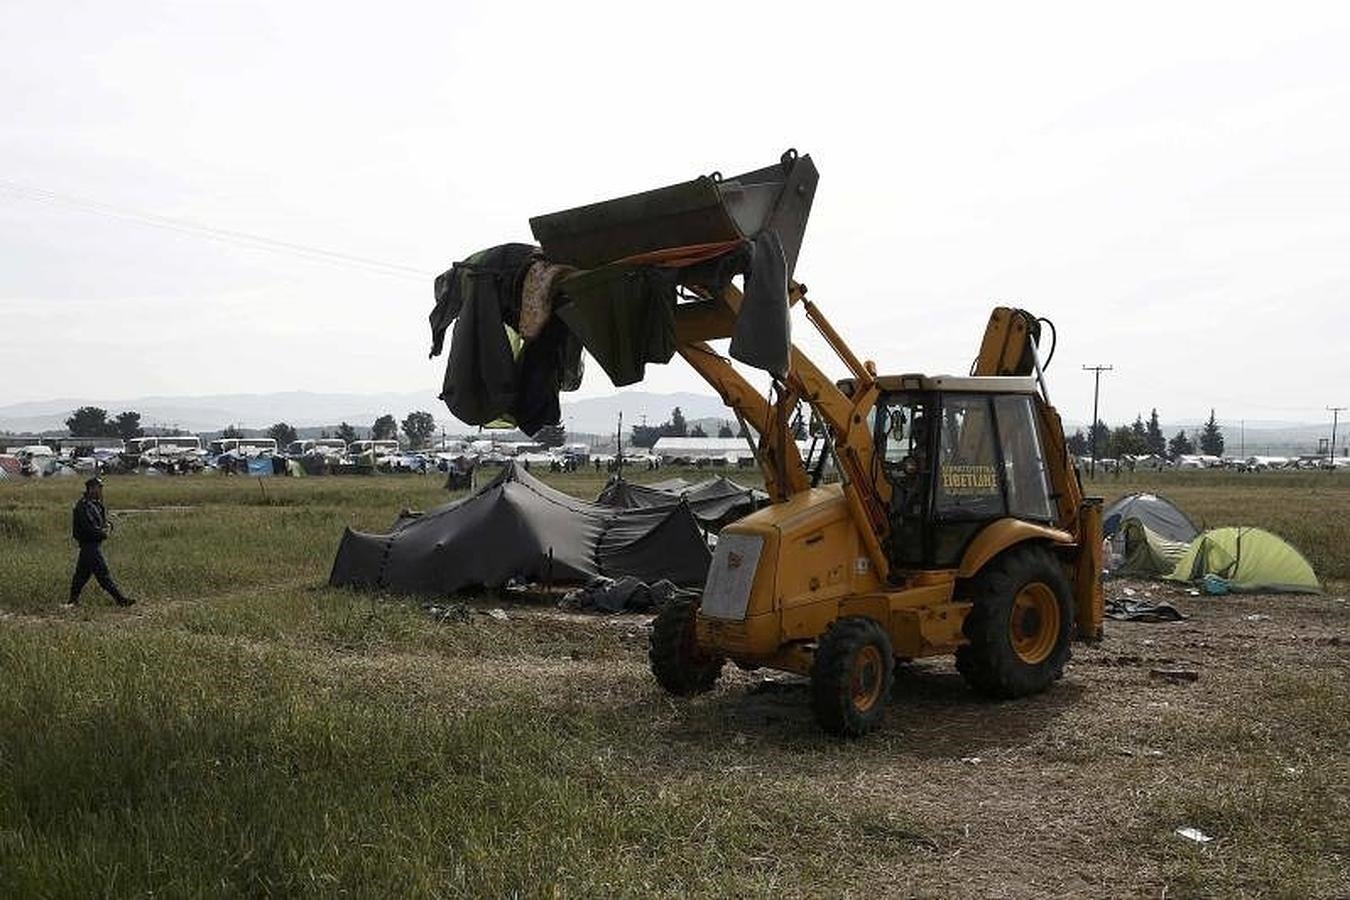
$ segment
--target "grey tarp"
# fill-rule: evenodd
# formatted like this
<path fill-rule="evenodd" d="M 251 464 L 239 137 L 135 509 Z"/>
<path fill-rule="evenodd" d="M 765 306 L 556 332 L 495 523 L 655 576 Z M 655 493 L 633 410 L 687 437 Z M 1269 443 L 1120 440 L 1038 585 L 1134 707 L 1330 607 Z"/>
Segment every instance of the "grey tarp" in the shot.
<path fill-rule="evenodd" d="M 598 496 L 597 503 L 607 506 L 625 509 L 655 509 L 685 502 L 703 527 L 717 529 L 750 513 L 767 503 L 768 495 L 761 491 L 748 488 L 722 476 L 718 476 L 696 484 L 689 484 L 680 479 L 657 485 L 642 485 L 618 478 L 612 478 Z"/>
<path fill-rule="evenodd" d="M 580 500 L 553 489 L 510 462 L 496 479 L 471 496 L 453 501 L 419 516 L 403 517 L 387 535 L 345 531 L 329 578 L 332 585 L 384 589 L 400 593 L 445 594 L 471 587 L 499 587 L 514 578 L 558 584 L 584 584 L 599 574 L 611 577 L 632 575 L 650 583 L 665 578 L 679 585 L 698 585 L 704 580 L 711 557 L 698 523 L 686 504 L 653 509 L 619 510 Z"/>

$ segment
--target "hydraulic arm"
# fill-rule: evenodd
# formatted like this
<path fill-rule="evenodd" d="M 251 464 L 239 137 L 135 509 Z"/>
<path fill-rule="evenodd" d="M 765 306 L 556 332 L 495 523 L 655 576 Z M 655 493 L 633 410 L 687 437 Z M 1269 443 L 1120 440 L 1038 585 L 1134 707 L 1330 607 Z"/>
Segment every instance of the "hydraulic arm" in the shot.
<path fill-rule="evenodd" d="M 719 298 L 676 307 L 677 351 L 760 436 L 756 454 L 771 497 L 777 502 L 806 489 L 810 481 L 790 429 L 790 414 L 799 401 L 807 404 L 830 431 L 836 462 L 851 514 L 877 575 L 884 579 L 891 569 L 882 545 L 889 527 L 882 488 L 872 471 L 874 451 L 868 416 L 878 397 L 874 368 L 861 363 L 815 305 L 805 298 L 806 287 L 793 283 L 789 294 L 790 302 L 802 304 L 809 319 L 850 371 L 854 388 L 848 396 L 794 344 L 791 350 L 789 371 L 775 385 L 776 398 L 772 403 L 756 390 L 721 356 L 708 347 L 707 340 L 729 337 L 743 298 L 740 290 L 730 285 Z"/>

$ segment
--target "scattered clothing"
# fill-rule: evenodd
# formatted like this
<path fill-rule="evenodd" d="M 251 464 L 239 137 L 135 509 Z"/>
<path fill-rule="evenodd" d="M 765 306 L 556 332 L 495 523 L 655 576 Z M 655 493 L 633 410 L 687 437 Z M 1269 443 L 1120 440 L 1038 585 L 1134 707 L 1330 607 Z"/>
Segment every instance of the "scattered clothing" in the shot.
<path fill-rule="evenodd" d="M 1105 616 L 1114 620 L 1144 622 L 1161 622 L 1184 621 L 1187 617 L 1172 605 L 1164 601 L 1155 603 L 1149 600 L 1136 600 L 1125 598 L 1113 598 L 1107 600 Z"/>
<path fill-rule="evenodd" d="M 535 339 L 524 344 L 518 364 L 516 403 L 505 413 L 525 434 L 535 435 L 541 428 L 561 422 L 560 391 L 573 391 L 580 387 L 584 370 L 581 341 L 558 318 L 551 318 Z"/>
<path fill-rule="evenodd" d="M 664 607 L 677 597 L 697 598 L 698 592 L 680 588 L 668 580 L 663 579 L 649 585 L 634 576 L 625 576 L 616 580 L 601 576 L 594 579 L 581 588 L 568 592 L 559 603 L 560 608 L 576 611 L 595 611 L 608 613 L 631 612 L 644 612 Z"/>
<path fill-rule="evenodd" d="M 791 336 L 788 297 L 788 273 L 782 244 L 776 232 L 766 229 L 755 236 L 746 276 L 744 297 L 735 324 L 729 350 L 733 358 L 781 377 L 786 375 L 790 364 Z"/>
<path fill-rule="evenodd" d="M 470 425 L 485 425 L 507 416 L 517 403 L 516 347 L 510 339 L 506 326 L 519 320 L 520 284 L 536 249 L 526 244 L 509 244 L 476 253 L 437 280 L 437 304 L 431 315 L 433 338 L 432 355 L 438 355 L 445 329 L 454 321 L 454 328 L 441 398 L 454 416 Z"/>
<path fill-rule="evenodd" d="M 643 380 L 646 363 L 668 363 L 675 352 L 674 313 L 676 298 L 676 279 L 672 273 L 658 268 L 614 265 L 577 273 L 564 280 L 560 288 L 566 300 L 557 307 L 557 314 L 606 372 L 615 386 L 632 384 Z"/>
<path fill-rule="evenodd" d="M 550 263 L 538 258 L 527 269 L 521 291 L 519 325 L 519 333 L 526 344 L 537 339 L 552 318 L 553 297 L 559 280 L 576 271 L 572 267 Z"/>

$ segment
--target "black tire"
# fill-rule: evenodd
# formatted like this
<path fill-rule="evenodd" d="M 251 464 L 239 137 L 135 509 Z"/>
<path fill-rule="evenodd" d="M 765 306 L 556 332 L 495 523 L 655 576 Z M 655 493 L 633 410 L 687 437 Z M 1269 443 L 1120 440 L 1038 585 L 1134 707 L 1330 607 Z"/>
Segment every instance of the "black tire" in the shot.
<path fill-rule="evenodd" d="M 880 724 L 893 683 L 895 661 L 889 636 L 879 623 L 865 616 L 837 619 L 818 643 L 812 664 L 811 685 L 814 713 L 821 728 L 832 734 L 852 738 L 867 734 Z"/>
<path fill-rule="evenodd" d="M 1009 699 L 1041 692 L 1061 677 L 1069 657 L 1074 615 L 1071 587 L 1062 567 L 1044 547 L 1033 545 L 1012 548 L 994 559 L 966 585 L 965 594 L 974 604 L 962 627 L 969 644 L 956 650 L 956 666 L 970 687 L 978 693 L 994 699 Z M 1051 615 L 1057 609 L 1057 622 Z"/>
<path fill-rule="evenodd" d="M 707 654 L 696 644 L 695 619 L 698 606 L 691 600 L 676 600 L 668 604 L 655 618 L 649 646 L 649 661 L 652 672 L 658 682 L 668 693 L 678 696 L 690 696 L 706 692 L 712 688 L 720 675 L 725 661 L 724 657 Z"/>

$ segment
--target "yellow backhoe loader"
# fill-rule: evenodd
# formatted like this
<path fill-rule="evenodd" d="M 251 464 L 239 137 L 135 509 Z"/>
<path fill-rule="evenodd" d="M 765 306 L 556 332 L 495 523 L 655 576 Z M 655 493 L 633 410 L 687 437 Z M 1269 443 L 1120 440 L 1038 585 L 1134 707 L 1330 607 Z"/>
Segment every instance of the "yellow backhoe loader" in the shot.
<path fill-rule="evenodd" d="M 649 660 L 657 681 L 673 695 L 691 695 L 711 689 L 728 660 L 746 669 L 764 667 L 809 675 L 815 716 L 826 731 L 847 736 L 865 735 L 881 721 L 897 660 L 954 654 L 957 667 L 973 690 L 993 698 L 1015 698 L 1044 690 L 1061 677 L 1073 639 L 1098 640 L 1103 632 L 1101 500 L 1084 496 L 1058 413 L 1048 400 L 1039 343 L 1044 323 L 1022 309 L 995 308 L 968 376 L 882 375 L 872 362 L 860 361 L 791 276 L 817 177 L 809 158 L 789 151 L 776 166 L 728 179 L 717 176 L 532 220 L 547 256 L 590 265 L 640 254 L 658 247 L 706 247 L 772 231 L 786 263 L 787 306 L 801 308 L 849 374 L 836 383 L 794 345 L 786 345 L 786 366 L 773 374 L 769 398 L 753 387 L 709 341 L 734 338 L 751 288 L 694 280 L 673 311 L 674 350 L 704 378 L 757 437 L 753 446 L 773 503 L 721 531 L 701 601 L 671 604 L 654 621 Z M 792 433 L 792 415 L 803 404 L 810 409 L 818 444 L 805 462 Z"/>

